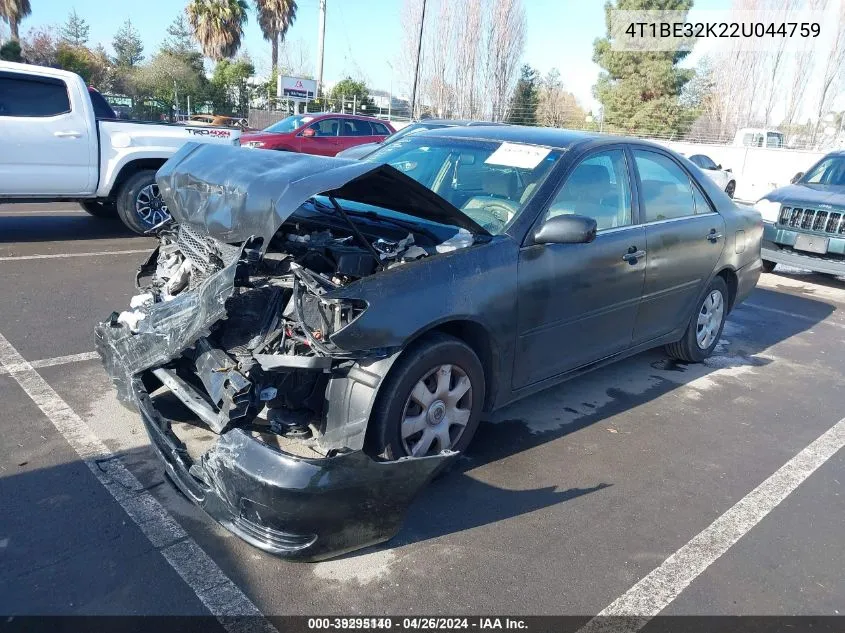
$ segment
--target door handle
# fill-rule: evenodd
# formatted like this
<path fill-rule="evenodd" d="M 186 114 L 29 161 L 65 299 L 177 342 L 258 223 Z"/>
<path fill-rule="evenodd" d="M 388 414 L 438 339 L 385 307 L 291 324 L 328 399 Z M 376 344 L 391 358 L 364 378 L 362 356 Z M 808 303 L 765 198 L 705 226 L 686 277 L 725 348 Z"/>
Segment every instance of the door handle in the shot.
<path fill-rule="evenodd" d="M 723 237 L 722 233 L 717 233 L 715 229 L 712 229 L 708 235 L 706 237 L 707 240 L 713 243 L 719 242 L 717 241 Z"/>
<path fill-rule="evenodd" d="M 81 137 L 81 133 L 76 131 L 54 131 L 54 136 L 61 138 L 77 138 Z"/>
<path fill-rule="evenodd" d="M 638 250 L 636 246 L 631 246 L 628 250 L 628 252 L 622 256 L 622 259 L 632 265 L 636 264 L 641 258 L 645 257 L 646 251 L 642 250 Z"/>

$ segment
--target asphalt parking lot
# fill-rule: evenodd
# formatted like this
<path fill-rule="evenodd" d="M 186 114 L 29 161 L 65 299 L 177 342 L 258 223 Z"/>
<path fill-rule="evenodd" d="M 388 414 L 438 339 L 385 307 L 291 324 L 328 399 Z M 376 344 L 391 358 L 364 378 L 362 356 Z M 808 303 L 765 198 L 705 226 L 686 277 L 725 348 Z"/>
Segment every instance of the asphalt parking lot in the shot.
<path fill-rule="evenodd" d="M 716 355 L 698 367 L 674 364 L 657 349 L 569 382 L 497 412 L 481 428 L 458 470 L 432 483 L 414 504 L 399 535 L 388 544 L 318 564 L 289 563 L 262 553 L 217 527 L 165 481 L 138 418 L 120 406 L 93 350 L 91 330 L 96 321 L 128 304 L 135 269 L 155 241 L 130 235 L 119 223 L 99 220 L 67 205 L 0 205 L 0 432 L 0 612 L 7 614 L 474 614 L 596 614 L 606 608 L 670 614 L 837 614 L 845 608 L 845 550 L 842 546 L 845 422 L 845 280 L 795 271 L 765 275 L 749 301 L 731 314 Z"/>

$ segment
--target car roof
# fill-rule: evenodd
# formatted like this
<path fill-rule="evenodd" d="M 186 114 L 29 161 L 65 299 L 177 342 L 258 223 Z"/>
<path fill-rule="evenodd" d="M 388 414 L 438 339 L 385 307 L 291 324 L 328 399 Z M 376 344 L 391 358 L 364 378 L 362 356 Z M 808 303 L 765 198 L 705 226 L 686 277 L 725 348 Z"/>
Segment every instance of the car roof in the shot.
<path fill-rule="evenodd" d="M 543 127 L 510 125 L 480 125 L 463 127 L 447 127 L 434 129 L 418 133 L 415 137 L 433 136 L 518 143 L 538 145 L 565 150 L 577 145 L 592 143 L 598 145 L 617 143 L 626 143 L 644 147 L 650 147 L 672 152 L 668 148 L 662 145 L 637 138 L 616 136 L 592 132 Z"/>
<path fill-rule="evenodd" d="M 384 121 L 379 118 L 361 115 L 355 115 L 346 113 L 328 112 L 321 112 L 319 113 L 302 113 L 302 116 L 309 116 L 318 119 L 328 117 L 342 117 L 352 119 L 385 123 L 391 123 L 388 121 Z"/>
<path fill-rule="evenodd" d="M 457 127 L 474 126 L 502 126 L 507 125 L 506 123 L 467 119 L 438 119 L 428 118 L 416 121 L 412 121 L 409 125 L 433 125 Z"/>

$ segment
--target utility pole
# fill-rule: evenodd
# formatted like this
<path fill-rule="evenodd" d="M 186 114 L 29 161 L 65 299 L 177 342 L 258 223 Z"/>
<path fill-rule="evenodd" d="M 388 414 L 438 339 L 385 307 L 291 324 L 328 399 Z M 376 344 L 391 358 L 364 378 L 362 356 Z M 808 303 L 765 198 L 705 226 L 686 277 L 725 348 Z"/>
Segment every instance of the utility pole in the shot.
<path fill-rule="evenodd" d="M 410 119 L 413 120 L 415 112 L 416 105 L 417 89 L 421 57 L 421 50 L 423 34 L 426 5 L 426 0 L 422 0 L 422 5 L 418 43 L 418 49 L 416 59 L 414 79 L 411 100 L 411 106 Z"/>
<path fill-rule="evenodd" d="M 317 98 L 322 96 L 323 73 L 324 51 L 325 22 L 326 12 L 326 0 L 319 0 L 318 40 L 317 80 Z"/>
<path fill-rule="evenodd" d="M 392 104 L 393 82 L 393 66 L 391 62 L 387 60 L 387 65 L 389 66 L 391 71 L 390 86 L 388 106 L 388 121 L 392 121 Z"/>

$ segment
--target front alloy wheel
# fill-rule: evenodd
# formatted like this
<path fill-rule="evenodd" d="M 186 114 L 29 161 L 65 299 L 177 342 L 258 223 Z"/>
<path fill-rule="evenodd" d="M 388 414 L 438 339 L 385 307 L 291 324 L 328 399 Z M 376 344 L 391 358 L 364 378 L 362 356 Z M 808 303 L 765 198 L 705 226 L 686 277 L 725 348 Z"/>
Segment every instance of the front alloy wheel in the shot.
<path fill-rule="evenodd" d="M 136 197 L 135 206 L 135 210 L 141 222 L 146 226 L 150 228 L 155 227 L 171 217 L 156 183 L 151 183 L 140 190 Z"/>
<path fill-rule="evenodd" d="M 125 225 L 136 233 L 141 234 L 146 234 L 152 229 L 171 217 L 155 180 L 156 170 L 149 169 L 139 171 L 127 178 L 122 184 L 116 198 L 118 215 Z"/>
<path fill-rule="evenodd" d="M 444 450 L 450 450 L 457 445 L 466 429 L 472 412 L 472 385 L 465 371 L 456 365 L 446 364 L 431 370 L 416 383 L 405 404 L 401 429 L 402 445 L 407 455 L 422 456 L 439 453 Z"/>

